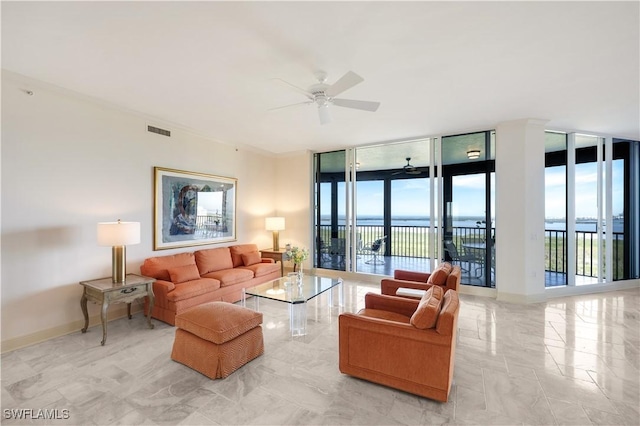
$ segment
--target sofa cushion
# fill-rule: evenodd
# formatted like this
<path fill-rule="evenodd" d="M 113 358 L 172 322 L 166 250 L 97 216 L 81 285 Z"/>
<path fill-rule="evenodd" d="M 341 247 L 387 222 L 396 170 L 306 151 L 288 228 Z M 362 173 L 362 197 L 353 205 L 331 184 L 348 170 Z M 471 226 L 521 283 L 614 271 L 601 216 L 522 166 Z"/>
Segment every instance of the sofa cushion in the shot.
<path fill-rule="evenodd" d="M 176 316 L 176 326 L 197 336 L 205 340 L 218 344 L 222 344 L 235 338 L 260 325 L 263 319 L 262 313 L 246 308 L 226 302 L 209 302 L 189 309 Z"/>
<path fill-rule="evenodd" d="M 241 267 L 241 268 L 251 270 L 256 278 L 276 272 L 280 275 L 281 269 L 279 264 L 268 262 L 270 263 L 261 263 L 253 264 L 253 265 Z"/>
<path fill-rule="evenodd" d="M 239 245 L 231 246 L 229 247 L 231 254 L 232 264 L 234 268 L 244 265 L 242 257 L 242 253 L 258 252 L 258 247 L 254 244 L 243 244 Z"/>
<path fill-rule="evenodd" d="M 451 272 L 452 268 L 451 264 L 447 262 L 443 262 L 431 273 L 427 281 L 428 284 L 443 286 L 445 285 L 447 278 Z"/>
<path fill-rule="evenodd" d="M 209 278 L 201 278 L 199 279 L 185 282 L 177 284 L 173 290 L 167 293 L 167 300 L 173 302 L 178 302 L 184 300 L 193 298 L 204 294 L 213 292 L 221 287 L 220 281 Z"/>
<path fill-rule="evenodd" d="M 259 252 L 255 251 L 256 252 L 252 252 L 242 253 L 241 257 L 242 257 L 243 262 L 244 266 L 250 266 L 256 264 L 261 263 L 261 256 Z"/>
<path fill-rule="evenodd" d="M 410 321 L 413 326 L 420 329 L 426 329 L 435 327 L 441 307 L 444 290 L 439 286 L 434 285 L 429 288 L 423 296 L 416 310 L 412 316 Z"/>
<path fill-rule="evenodd" d="M 211 272 L 204 275 L 204 277 L 216 279 L 220 281 L 222 287 L 231 285 L 250 280 L 254 277 L 254 273 L 249 269 L 243 267 Z"/>
<path fill-rule="evenodd" d="M 188 281 L 196 280 L 200 278 L 198 267 L 194 264 L 189 264 L 170 268 L 167 270 L 170 276 L 171 280 L 174 284 L 181 283 Z"/>
<path fill-rule="evenodd" d="M 151 277 L 165 281 L 171 281 L 170 275 L 167 269 L 175 267 L 192 264 L 195 264 L 195 257 L 193 253 L 180 253 L 174 255 L 154 257 L 145 259 L 144 263 L 141 265 L 140 270 L 142 275 Z"/>
<path fill-rule="evenodd" d="M 233 268 L 229 247 L 220 247 L 218 248 L 195 251 L 195 261 L 199 268 L 200 275 L 204 275 L 210 272 Z"/>

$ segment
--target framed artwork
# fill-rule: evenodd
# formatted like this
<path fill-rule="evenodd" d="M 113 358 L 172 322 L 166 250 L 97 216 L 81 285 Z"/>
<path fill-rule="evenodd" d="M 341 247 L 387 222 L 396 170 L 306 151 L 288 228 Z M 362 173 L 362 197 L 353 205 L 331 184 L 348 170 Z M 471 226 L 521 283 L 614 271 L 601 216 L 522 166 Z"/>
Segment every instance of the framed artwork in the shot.
<path fill-rule="evenodd" d="M 154 250 L 158 250 L 226 242 L 236 240 L 236 191 L 237 179 L 193 172 L 154 167 L 155 194 L 154 201 Z"/>

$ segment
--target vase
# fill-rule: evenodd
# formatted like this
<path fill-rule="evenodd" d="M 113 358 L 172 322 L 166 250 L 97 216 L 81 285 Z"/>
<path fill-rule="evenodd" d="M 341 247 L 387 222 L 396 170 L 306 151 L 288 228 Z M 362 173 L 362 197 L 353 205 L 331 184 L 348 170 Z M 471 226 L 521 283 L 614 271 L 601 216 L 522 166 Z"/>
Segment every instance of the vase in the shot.
<path fill-rule="evenodd" d="M 294 269 L 296 270 L 298 277 L 298 282 L 301 282 L 303 275 L 303 268 L 302 263 L 297 263 L 299 264 L 295 264 L 295 268 Z"/>

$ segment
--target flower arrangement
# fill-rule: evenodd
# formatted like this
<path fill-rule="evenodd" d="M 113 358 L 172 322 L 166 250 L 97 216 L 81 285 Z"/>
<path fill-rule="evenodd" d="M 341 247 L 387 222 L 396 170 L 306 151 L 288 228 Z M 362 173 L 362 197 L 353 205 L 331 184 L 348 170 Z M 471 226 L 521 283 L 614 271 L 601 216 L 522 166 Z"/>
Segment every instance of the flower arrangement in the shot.
<path fill-rule="evenodd" d="M 309 253 L 308 249 L 295 247 L 293 247 L 285 253 L 287 256 L 294 264 L 299 265 L 305 260 L 309 257 Z"/>

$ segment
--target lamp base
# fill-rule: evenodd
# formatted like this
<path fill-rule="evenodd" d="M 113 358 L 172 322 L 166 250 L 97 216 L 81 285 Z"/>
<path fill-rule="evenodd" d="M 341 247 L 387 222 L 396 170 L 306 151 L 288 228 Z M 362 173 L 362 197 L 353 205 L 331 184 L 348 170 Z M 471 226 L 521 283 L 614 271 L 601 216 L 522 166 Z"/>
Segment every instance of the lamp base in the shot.
<path fill-rule="evenodd" d="M 278 251 L 280 250 L 279 243 L 279 231 L 273 231 L 273 249 L 274 251 Z"/>
<path fill-rule="evenodd" d="M 112 283 L 122 284 L 126 282 L 126 246 L 112 246 Z"/>

